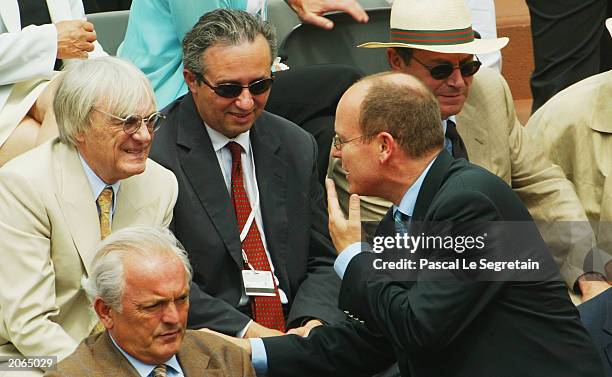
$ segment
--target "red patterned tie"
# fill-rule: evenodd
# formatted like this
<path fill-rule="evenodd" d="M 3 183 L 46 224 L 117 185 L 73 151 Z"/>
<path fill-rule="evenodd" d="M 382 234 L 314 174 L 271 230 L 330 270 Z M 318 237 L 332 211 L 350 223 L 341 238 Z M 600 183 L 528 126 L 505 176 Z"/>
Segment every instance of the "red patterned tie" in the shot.
<path fill-rule="evenodd" d="M 230 150 L 232 157 L 231 190 L 232 201 L 235 209 L 238 225 L 241 232 L 251 212 L 251 208 L 245 188 L 241 164 L 241 146 L 235 142 L 229 142 L 227 145 Z M 278 291 L 278 287 L 275 286 L 275 296 L 251 296 L 252 307 L 255 321 L 266 327 L 284 332 L 285 330 L 285 322 L 280 297 Z M 258 228 L 254 220 L 242 244 L 243 249 L 247 256 L 249 262 L 255 270 L 264 271 L 271 271 L 270 264 L 268 260 Z"/>

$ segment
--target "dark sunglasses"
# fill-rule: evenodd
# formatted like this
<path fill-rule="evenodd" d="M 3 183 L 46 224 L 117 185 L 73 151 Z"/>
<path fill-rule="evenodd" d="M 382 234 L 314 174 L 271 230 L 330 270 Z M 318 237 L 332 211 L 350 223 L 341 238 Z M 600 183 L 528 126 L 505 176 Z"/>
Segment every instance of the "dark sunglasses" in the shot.
<path fill-rule="evenodd" d="M 252 95 L 259 95 L 264 93 L 269 90 L 272 85 L 275 77 L 273 76 L 255 81 L 246 86 L 242 86 L 234 83 L 226 83 L 215 86 L 211 85 L 202 75 L 198 74 L 195 76 L 202 82 L 210 88 L 218 95 L 225 98 L 237 98 L 246 87 Z"/>
<path fill-rule="evenodd" d="M 101 110 L 94 107 L 93 109 L 114 119 L 122 124 L 123 130 L 126 134 L 131 135 L 137 132 L 141 127 L 143 123 L 144 123 L 150 133 L 152 134 L 160 128 L 162 121 L 165 117 L 164 115 L 158 112 L 155 112 L 145 118 L 139 115 L 135 114 L 129 115 L 125 118 L 120 117 Z"/>
<path fill-rule="evenodd" d="M 462 76 L 465 77 L 473 76 L 479 69 L 482 64 L 478 59 L 470 61 L 464 62 L 458 65 L 453 65 L 449 63 L 444 63 L 432 66 L 427 65 L 419 60 L 413 56 L 412 58 L 424 67 L 428 69 L 431 77 L 437 80 L 442 80 L 446 79 L 452 75 L 454 69 L 458 68 Z"/>

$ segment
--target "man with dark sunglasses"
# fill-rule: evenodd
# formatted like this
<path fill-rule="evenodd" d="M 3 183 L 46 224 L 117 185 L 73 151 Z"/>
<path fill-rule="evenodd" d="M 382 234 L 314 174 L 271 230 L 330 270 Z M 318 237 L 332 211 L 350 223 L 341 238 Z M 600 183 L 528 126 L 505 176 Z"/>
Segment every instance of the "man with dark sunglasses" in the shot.
<path fill-rule="evenodd" d="M 441 2 L 448 7 L 440 7 L 438 16 L 425 17 L 414 12 L 416 0 L 396 0 L 391 11 L 390 42 L 371 42 L 358 46 L 366 48 L 386 48 L 388 60 L 392 70 L 410 74 L 418 78 L 432 90 L 439 102 L 445 134 L 445 148 L 456 158 L 464 158 L 491 171 L 510 184 L 528 208 L 532 216 L 546 225 L 541 230 L 569 288 L 576 287 L 576 292 L 586 300 L 607 288 L 607 283 L 599 281 L 588 281 L 582 276 L 591 269 L 604 273 L 602 266 L 610 257 L 606 255 L 598 255 L 602 262 L 592 262 L 593 235 L 584 210 L 571 184 L 558 166 L 552 164 L 541 148 L 526 134 L 516 115 L 510 90 L 503 77 L 494 70 L 481 68 L 477 55 L 501 49 L 507 44 L 507 38 L 489 39 L 474 39 L 469 13 L 463 1 L 449 0 Z M 330 158 L 329 173 L 336 183 L 341 206 L 346 213 L 348 203 L 348 188 L 347 175 L 338 159 Z M 389 202 L 376 198 L 364 198 L 361 205 L 364 221 L 379 221 L 390 206 Z"/>
<path fill-rule="evenodd" d="M 238 337 L 278 335 L 297 327 L 302 334 L 317 325 L 343 320 L 344 314 L 336 307 L 340 282 L 333 270 L 334 251 L 329 236 L 321 186 L 317 174 L 317 148 L 314 138 L 295 124 L 264 110 L 274 78 L 270 68 L 276 53 L 275 33 L 271 25 L 244 11 L 220 9 L 203 15 L 183 41 L 184 78 L 190 91 L 164 109 L 166 129 L 159 129 L 152 151 L 152 158 L 176 173 L 179 184 L 179 195 L 174 212 L 173 230 L 188 252 L 194 268 L 189 323 L 190 328 L 208 328 Z"/>

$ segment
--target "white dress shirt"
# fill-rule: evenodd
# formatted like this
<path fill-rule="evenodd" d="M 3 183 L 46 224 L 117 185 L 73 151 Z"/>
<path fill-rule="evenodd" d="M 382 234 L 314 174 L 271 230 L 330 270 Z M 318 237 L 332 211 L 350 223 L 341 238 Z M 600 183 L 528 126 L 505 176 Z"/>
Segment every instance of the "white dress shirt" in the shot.
<path fill-rule="evenodd" d="M 242 147 L 241 156 L 241 165 L 243 173 L 243 179 L 250 205 L 255 212 L 255 217 L 254 221 L 259 231 L 261 238 L 268 260 L 271 269 L 274 274 L 274 268 L 267 245 L 259 202 L 259 197 L 253 153 L 250 141 L 250 131 L 245 132 L 232 139 L 227 138 L 226 136 L 206 125 L 206 130 L 210 138 L 221 169 L 228 192 L 231 197 L 231 178 L 232 156 L 227 144 L 231 141 L 238 143 Z M 245 305 L 250 301 L 243 289 L 239 305 Z M 286 295 L 279 287 L 279 294 L 282 305 L 289 302 Z M 243 330 L 237 333 L 237 337 L 243 337 L 251 322 L 250 321 Z M 278 278 L 274 275 L 275 280 L 278 286 Z"/>

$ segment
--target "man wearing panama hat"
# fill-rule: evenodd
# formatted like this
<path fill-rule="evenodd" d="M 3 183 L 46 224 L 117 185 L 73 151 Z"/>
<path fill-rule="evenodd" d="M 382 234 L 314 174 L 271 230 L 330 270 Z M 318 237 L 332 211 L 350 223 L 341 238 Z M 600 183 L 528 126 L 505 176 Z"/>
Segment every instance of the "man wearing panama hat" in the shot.
<path fill-rule="evenodd" d="M 596 234 L 599 247 L 610 253 L 612 252 L 612 179 L 610 170 L 612 155 L 612 71 L 608 71 L 587 78 L 559 92 L 541 107 L 530 119 L 526 129 L 552 161 L 560 166 L 573 184 Z M 612 35 L 612 18 L 606 21 L 607 28 Z"/>
<path fill-rule="evenodd" d="M 386 42 L 369 42 L 358 46 L 364 48 L 386 48 L 388 60 L 392 69 L 416 76 L 433 91 L 439 102 L 445 133 L 445 148 L 456 157 L 464 157 L 494 173 L 511 186 L 525 204 L 534 218 L 543 224 L 541 230 L 567 285 L 583 295 L 582 300 L 592 297 L 608 287 L 606 282 L 584 280 L 585 261 L 591 261 L 593 235 L 584 210 L 571 184 L 558 166 L 552 164 L 538 144 L 532 141 L 516 117 L 512 96 L 507 84 L 501 75 L 492 69 L 481 68 L 477 55 L 501 49 L 508 43 L 508 38 L 486 39 L 474 39 L 469 12 L 463 0 L 395 0 L 391 11 L 390 26 L 390 40 Z M 339 160 L 331 158 L 328 173 L 336 185 L 341 205 L 346 214 L 351 183 Z M 363 220 L 377 222 L 384 216 L 391 203 L 379 198 L 363 197 L 361 203 Z M 602 266 L 611 256 L 598 254 L 598 260 L 587 271 L 595 270 L 604 274 Z"/>

